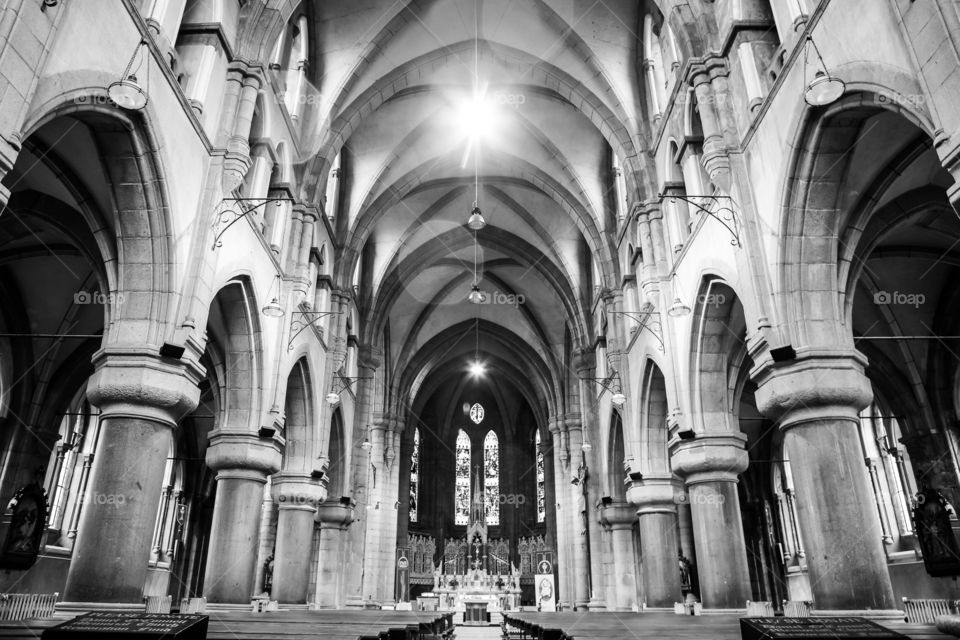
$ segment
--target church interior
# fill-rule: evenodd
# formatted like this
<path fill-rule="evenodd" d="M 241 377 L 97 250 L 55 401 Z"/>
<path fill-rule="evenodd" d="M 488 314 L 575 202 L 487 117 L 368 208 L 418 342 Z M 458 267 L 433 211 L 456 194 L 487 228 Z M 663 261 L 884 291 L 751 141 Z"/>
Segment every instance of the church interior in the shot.
<path fill-rule="evenodd" d="M 960 638 L 960 289 L 950 291 L 960 265 L 960 3 L 941 0 L 0 0 L 0 517 L 0 636 L 27 637 L 86 616 L 203 616 L 211 637 L 266 638 L 285 623 L 305 637 L 368 638 L 408 624 L 405 638 L 751 637 L 740 620 L 863 620 L 913 637 Z"/>

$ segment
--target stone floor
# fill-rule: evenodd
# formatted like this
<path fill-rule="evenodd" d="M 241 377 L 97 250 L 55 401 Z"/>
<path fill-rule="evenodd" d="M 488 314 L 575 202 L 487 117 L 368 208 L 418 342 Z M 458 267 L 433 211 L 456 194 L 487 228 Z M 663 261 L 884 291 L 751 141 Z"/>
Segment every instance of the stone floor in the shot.
<path fill-rule="evenodd" d="M 457 626 L 455 633 L 456 640 L 498 640 L 502 638 L 501 630 L 499 626 Z"/>

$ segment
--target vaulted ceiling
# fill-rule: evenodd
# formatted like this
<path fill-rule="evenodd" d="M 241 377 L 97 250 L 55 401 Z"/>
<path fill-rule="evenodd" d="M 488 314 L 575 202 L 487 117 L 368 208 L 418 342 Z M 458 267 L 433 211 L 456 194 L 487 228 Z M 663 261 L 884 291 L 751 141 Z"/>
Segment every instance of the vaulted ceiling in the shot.
<path fill-rule="evenodd" d="M 312 70 L 320 116 L 313 124 L 319 156 L 328 163 L 341 152 L 341 191 L 335 226 L 344 248 L 342 270 L 361 265 L 359 278 L 365 292 L 363 331 L 367 340 L 384 337 L 396 377 L 424 380 L 431 371 L 450 373 L 452 361 L 477 348 L 476 320 L 483 325 L 479 348 L 483 360 L 513 363 L 501 371 L 507 381 L 529 390 L 527 401 L 544 409 L 544 386 L 561 375 L 564 344 L 586 344 L 591 333 L 591 307 L 596 286 L 619 281 L 615 244 L 617 212 L 626 206 L 617 199 L 613 166 L 626 167 L 620 200 L 638 189 L 632 177 L 643 156 L 639 121 L 641 101 L 638 28 L 641 4 L 633 0 L 586 1 L 576 0 L 427 0 L 402 4 L 384 0 L 328 0 L 312 4 Z M 467 303 L 477 257 L 479 287 L 492 297 L 489 305 Z M 489 225 L 475 235 L 465 224 L 476 199 Z M 451 328 L 461 328 L 463 346 L 451 341 Z M 510 346 L 518 340 L 531 348 L 524 353 Z"/>

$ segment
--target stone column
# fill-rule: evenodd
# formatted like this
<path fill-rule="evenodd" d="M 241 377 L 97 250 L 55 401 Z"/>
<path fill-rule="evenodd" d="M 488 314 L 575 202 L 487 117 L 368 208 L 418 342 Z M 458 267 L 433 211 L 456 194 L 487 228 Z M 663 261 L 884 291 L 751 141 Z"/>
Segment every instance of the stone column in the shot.
<path fill-rule="evenodd" d="M 260 512 L 267 476 L 279 470 L 282 456 L 277 439 L 261 439 L 255 434 L 214 430 L 210 435 L 210 445 L 206 451 L 207 466 L 216 471 L 217 485 L 204 582 L 204 594 L 211 603 L 248 604 L 252 594 L 258 588 L 255 584 Z"/>
<path fill-rule="evenodd" d="M 635 509 L 628 503 L 613 503 L 602 507 L 600 516 L 603 524 L 610 531 L 612 547 L 613 563 L 611 581 L 613 588 L 612 600 L 614 611 L 631 611 L 636 603 L 637 586 L 636 588 L 635 563 L 632 527 L 637 518 Z"/>
<path fill-rule="evenodd" d="M 642 583 L 646 606 L 650 608 L 672 608 L 674 603 L 683 601 L 678 560 L 677 527 L 676 482 L 671 475 L 651 475 L 638 482 L 634 482 L 628 492 L 628 498 L 635 507 L 639 522 L 642 568 Z"/>
<path fill-rule="evenodd" d="M 818 610 L 892 610 L 897 608 L 882 545 L 882 530 L 864 460 L 859 434 L 859 412 L 871 402 L 873 388 L 863 371 L 867 359 L 857 352 L 838 352 L 807 357 L 786 365 L 764 364 L 755 377 L 759 386 L 756 396 L 758 409 L 766 416 L 779 422 L 784 435 L 783 445 L 791 462 L 801 534 L 806 548 L 812 593 Z"/>
<path fill-rule="evenodd" d="M 346 531 L 354 518 L 354 504 L 346 505 L 339 502 L 324 502 L 317 507 L 316 520 L 321 525 L 317 571 L 316 606 L 322 609 L 335 609 L 344 607 L 345 598 L 343 592 L 344 574 L 347 569 L 344 562 L 343 543 Z"/>
<path fill-rule="evenodd" d="M 569 454 L 565 446 L 562 419 L 550 418 L 549 429 L 552 436 L 554 462 L 553 466 L 554 476 L 555 515 L 557 536 L 557 555 L 554 572 L 557 577 L 558 587 L 557 602 L 568 608 L 572 606 L 574 597 L 571 577 L 574 560 L 571 552 L 570 533 L 572 529 L 569 483 Z"/>
<path fill-rule="evenodd" d="M 669 444 L 673 470 L 684 479 L 688 490 L 694 531 L 701 598 L 705 608 L 743 609 L 747 600 L 752 598 L 748 564 L 737 489 L 738 476 L 748 467 L 748 456 L 744 448 L 747 436 L 738 432 L 700 432 L 693 440 L 676 440 Z"/>
<path fill-rule="evenodd" d="M 326 490 L 309 476 L 285 472 L 273 477 L 272 489 L 278 508 L 277 536 L 274 557 L 273 587 L 271 597 L 281 603 L 306 604 L 311 568 L 309 560 L 318 504 L 326 498 Z"/>
<path fill-rule="evenodd" d="M 572 515 L 570 520 L 573 558 L 573 605 L 576 610 L 588 610 L 590 601 L 590 586 L 591 572 L 588 533 L 586 494 L 584 488 L 588 471 L 582 447 L 582 433 L 578 419 L 568 419 L 567 424 L 571 457 L 570 462 L 570 482 L 568 486 Z M 577 477 L 577 484 L 572 483 L 573 477 Z"/>
<path fill-rule="evenodd" d="M 101 410 L 98 446 L 87 488 L 82 497 L 84 503 L 63 597 L 64 602 L 126 604 L 141 607 L 154 526 L 159 506 L 165 465 L 172 445 L 172 431 L 183 416 L 195 407 L 199 399 L 198 383 L 202 370 L 198 363 L 170 364 L 150 354 L 112 354 L 104 350 L 94 357 L 95 372 L 88 382 L 88 399 Z"/>

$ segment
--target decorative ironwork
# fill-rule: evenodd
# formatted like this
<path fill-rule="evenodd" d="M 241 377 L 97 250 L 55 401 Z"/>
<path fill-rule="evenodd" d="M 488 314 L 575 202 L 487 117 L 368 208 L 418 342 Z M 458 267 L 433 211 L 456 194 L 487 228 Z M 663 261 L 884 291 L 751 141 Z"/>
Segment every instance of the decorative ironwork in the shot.
<path fill-rule="evenodd" d="M 295 339 L 306 329 L 315 325 L 317 321 L 324 317 L 335 315 L 340 315 L 341 311 L 331 312 L 318 312 L 302 310 L 293 310 L 291 318 L 291 335 L 288 341 L 288 352 L 293 349 Z"/>
<path fill-rule="evenodd" d="M 663 193 L 659 195 L 659 201 L 669 198 L 676 200 L 680 200 L 715 219 L 721 224 L 732 234 L 731 245 L 741 247 L 739 222 L 733 207 L 735 203 L 731 196 L 719 195 L 693 195 L 669 193 Z M 697 202 L 694 198 L 710 202 L 710 206 L 718 205 L 716 211 Z M 719 206 L 722 200 L 730 203 Z"/>
<path fill-rule="evenodd" d="M 215 217 L 211 226 L 214 232 L 214 239 L 210 250 L 215 250 L 222 245 L 222 237 L 226 231 L 238 221 L 266 204 L 273 203 L 279 206 L 281 202 L 294 202 L 290 197 L 281 197 L 277 198 L 223 198 L 221 202 L 232 202 L 236 203 L 257 202 L 258 204 L 248 208 L 238 205 L 238 210 L 231 208 L 222 209 Z"/>
<path fill-rule="evenodd" d="M 923 486 L 916 495 L 913 516 L 917 538 L 920 545 L 926 571 L 932 576 L 936 577 L 960 575 L 960 550 L 951 526 L 949 509 L 946 499 L 939 491 L 931 487 Z"/>
<path fill-rule="evenodd" d="M 611 315 L 623 315 L 633 320 L 638 323 L 640 332 L 645 330 L 656 339 L 659 345 L 658 349 L 663 354 L 665 346 L 661 335 L 652 329 L 654 326 L 659 327 L 662 332 L 662 325 L 659 321 L 649 322 L 649 318 L 653 315 L 652 311 L 643 314 L 639 314 L 631 312 L 619 311 L 608 311 L 607 313 Z"/>

